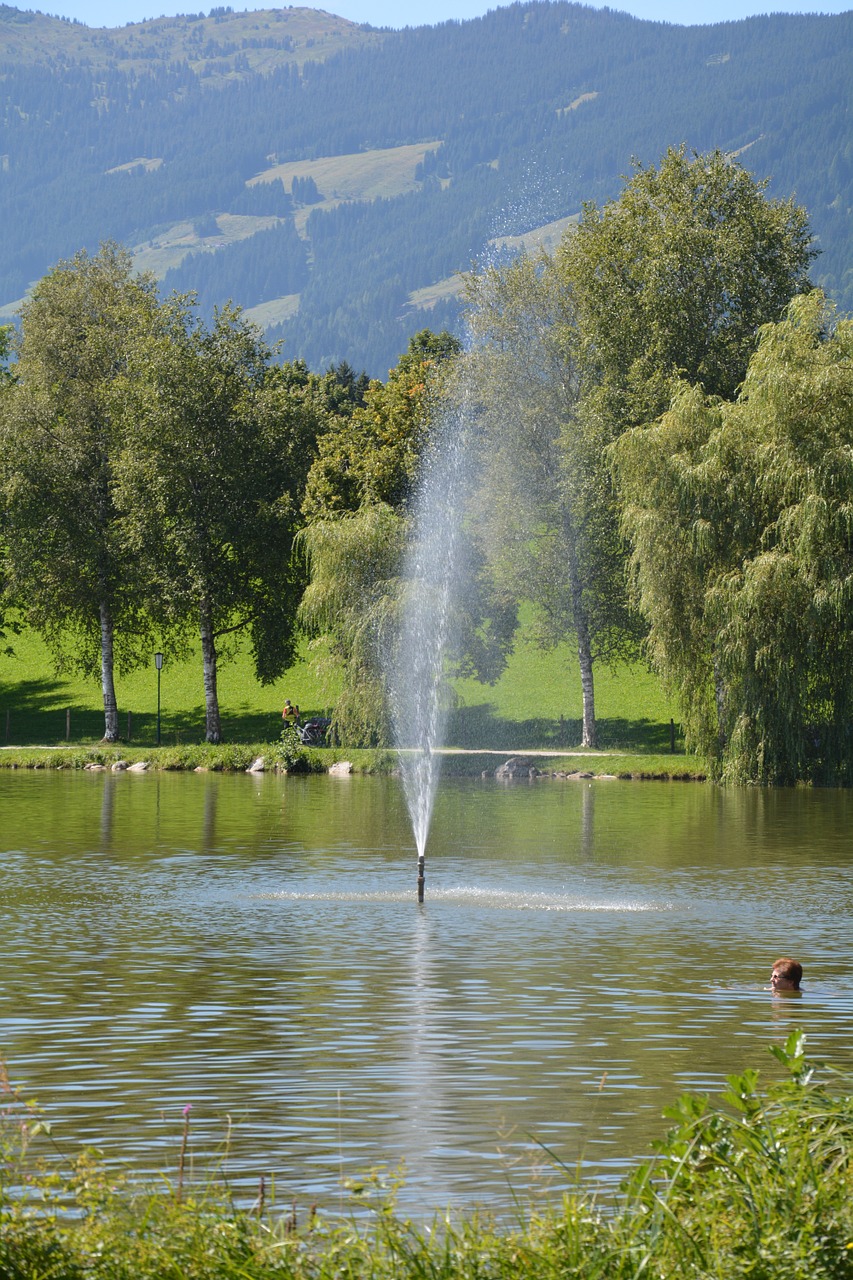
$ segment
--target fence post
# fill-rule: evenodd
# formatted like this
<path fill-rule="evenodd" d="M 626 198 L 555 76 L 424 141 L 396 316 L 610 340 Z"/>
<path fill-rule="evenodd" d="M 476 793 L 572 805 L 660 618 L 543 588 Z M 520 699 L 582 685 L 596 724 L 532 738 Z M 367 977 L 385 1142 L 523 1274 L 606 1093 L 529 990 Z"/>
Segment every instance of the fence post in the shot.
<path fill-rule="evenodd" d="M 127 715 L 127 735 L 126 735 L 128 743 L 131 741 L 132 735 L 132 712 L 128 710 Z"/>
<path fill-rule="evenodd" d="M 10 734 L 10 709 L 7 709 L 6 713 L 5 724 L 5 741 L 8 746 Z"/>
<path fill-rule="evenodd" d="M 674 719 L 670 719 L 670 750 L 673 755 L 676 750 L 676 740 Z"/>
<path fill-rule="evenodd" d="M 71 731 L 71 708 L 66 708 L 66 729 L 65 733 L 66 741 L 70 741 Z"/>

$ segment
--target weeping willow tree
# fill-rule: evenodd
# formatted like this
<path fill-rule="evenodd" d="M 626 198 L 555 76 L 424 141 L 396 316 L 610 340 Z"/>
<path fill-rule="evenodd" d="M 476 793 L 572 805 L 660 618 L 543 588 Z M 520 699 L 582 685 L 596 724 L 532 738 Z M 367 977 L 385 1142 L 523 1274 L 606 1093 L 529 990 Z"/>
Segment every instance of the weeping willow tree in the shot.
<path fill-rule="evenodd" d="M 837 322 L 819 291 L 793 300 L 784 321 L 764 327 L 737 401 L 708 401 L 698 389 L 683 385 L 658 423 L 628 432 L 612 450 L 625 505 L 624 522 L 633 544 L 633 571 L 638 603 L 649 622 L 649 654 L 668 686 L 680 696 L 688 741 L 711 757 L 720 776 L 733 781 L 853 783 L 853 320 Z"/>
<path fill-rule="evenodd" d="M 340 686 L 334 713 L 332 730 L 336 740 L 362 746 L 381 745 L 389 740 L 390 730 L 383 672 L 384 657 L 390 650 L 398 616 L 401 587 L 398 575 L 405 547 L 407 521 L 385 503 L 364 507 L 334 519 L 313 521 L 298 537 L 307 557 L 310 579 L 299 609 L 299 620 L 304 629 L 326 648 L 325 675 Z"/>

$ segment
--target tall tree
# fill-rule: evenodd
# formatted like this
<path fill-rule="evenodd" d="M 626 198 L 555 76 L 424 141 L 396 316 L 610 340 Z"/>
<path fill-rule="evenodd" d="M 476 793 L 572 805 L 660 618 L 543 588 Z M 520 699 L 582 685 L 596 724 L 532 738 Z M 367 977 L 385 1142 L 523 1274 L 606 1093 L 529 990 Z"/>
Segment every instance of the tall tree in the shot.
<path fill-rule="evenodd" d="M 571 290 L 559 278 L 552 259 L 543 254 L 537 260 L 523 255 L 508 266 L 488 268 L 468 279 L 468 320 L 475 342 L 467 363 L 481 404 L 482 478 L 476 520 L 485 554 L 498 583 L 517 600 L 531 600 L 538 608 L 538 638 L 543 645 L 553 646 L 572 634 L 576 641 L 582 689 L 582 744 L 596 746 L 594 664 L 636 655 L 637 627 L 626 601 L 623 549 L 616 505 L 604 451 L 611 439 L 601 415 L 580 414 L 583 354 Z"/>
<path fill-rule="evenodd" d="M 683 148 L 667 150 L 658 166 L 639 166 L 617 198 L 602 207 L 586 203 L 579 225 L 565 236 L 556 253 L 557 270 L 571 291 L 587 359 L 598 374 L 590 389 L 621 428 L 651 421 L 667 408 L 674 376 L 701 385 L 708 394 L 732 398 L 744 376 L 760 325 L 779 320 L 789 300 L 808 286 L 807 271 L 815 253 L 806 213 L 791 200 L 781 201 L 767 197 L 767 180 L 758 180 L 722 152 L 690 154 Z"/>
<path fill-rule="evenodd" d="M 308 632 L 321 637 L 335 676 L 340 678 L 340 691 L 334 710 L 333 733 L 340 741 L 367 746 L 386 744 L 390 733 L 383 669 L 396 624 L 400 592 L 399 573 L 405 546 L 406 522 L 386 504 L 378 502 L 330 519 L 314 520 L 300 534 L 309 564 L 310 580 L 299 609 L 300 622 Z"/>
<path fill-rule="evenodd" d="M 295 616 L 304 581 L 292 546 L 321 411 L 306 370 L 302 366 L 269 367 L 269 352 L 256 328 L 230 307 L 219 313 L 208 330 L 185 300 L 177 298 L 168 303 L 168 322 L 164 334 L 138 348 L 135 359 L 146 368 L 146 379 L 129 382 L 123 406 L 126 446 L 121 459 L 119 492 L 125 513 L 124 531 L 150 582 L 149 610 L 165 626 L 195 630 L 201 641 L 207 741 L 220 742 L 222 733 L 218 693 L 218 665 L 226 639 L 241 630 L 250 634 L 256 672 L 262 683 L 277 678 L 294 659 Z"/>
<path fill-rule="evenodd" d="M 736 402 L 709 401 L 698 388 L 682 384 L 667 412 L 654 424 L 628 432 L 615 447 L 616 466 L 626 500 L 625 519 L 634 543 L 633 563 L 639 603 L 650 624 L 650 653 L 664 680 L 681 698 L 689 740 L 711 757 L 720 775 L 735 780 L 769 783 L 853 781 L 850 729 L 853 710 L 853 321 L 835 322 L 821 292 L 793 300 L 785 320 L 765 327 Z"/>
<path fill-rule="evenodd" d="M 10 623 L 7 616 L 10 600 L 5 565 L 5 553 L 6 541 L 4 504 L 0 500 L 0 643 L 5 641 L 9 630 L 15 630 L 15 623 Z M 11 386 L 12 378 L 8 368 L 8 359 L 10 354 L 13 331 L 12 326 L 0 326 L 0 424 L 3 420 L 2 395 Z M 10 646 L 5 649 L 7 656 L 13 652 Z M 0 478 L 3 469 L 0 462 Z"/>
<path fill-rule="evenodd" d="M 400 617 L 404 552 L 412 532 L 411 517 L 424 452 L 432 438 L 445 388 L 461 346 L 450 334 L 424 330 L 415 335 L 385 384 L 373 380 L 365 393 L 364 405 L 334 423 L 320 441 L 318 456 L 309 477 L 304 508 L 308 523 L 302 538 L 310 562 L 311 582 L 300 613 L 306 628 L 325 640 L 330 663 L 341 683 L 333 727 L 340 738 L 353 743 L 387 742 L 386 672 L 394 628 Z M 502 668 L 515 620 L 514 608 L 492 587 L 476 549 L 470 546 L 458 569 L 466 583 L 453 630 L 459 645 L 447 659 L 459 669 L 483 679 L 495 679 Z"/>
<path fill-rule="evenodd" d="M 27 622 L 42 632 L 59 662 L 92 676 L 100 670 L 105 718 L 105 740 L 116 741 L 119 730 L 114 678 L 115 655 L 129 665 L 140 659 L 146 630 L 139 574 L 122 536 L 115 490 L 115 465 L 121 438 L 111 401 L 115 381 L 127 378 L 129 353 L 135 335 L 150 333 L 157 323 L 158 305 L 154 281 L 134 276 L 129 253 L 114 244 L 105 244 L 93 258 L 84 251 L 57 266 L 39 283 L 22 309 L 13 384 L 2 398 L 2 449 L 7 541 L 6 566 L 9 590 L 21 606 Z"/>
<path fill-rule="evenodd" d="M 329 428 L 319 440 L 318 457 L 311 468 L 303 511 L 308 519 L 323 519 L 381 502 L 399 510 L 407 508 L 417 476 L 418 466 L 448 364 L 461 351 L 461 343 L 447 332 L 436 334 L 424 329 L 415 335 L 385 383 L 375 379 L 360 393 L 363 403 L 332 418 Z"/>
<path fill-rule="evenodd" d="M 332 731 L 341 741 L 372 746 L 389 740 L 389 724 L 382 671 L 399 605 L 401 567 L 408 527 L 405 513 L 412 490 L 434 400 L 434 386 L 447 359 L 458 353 L 459 345 L 449 334 L 436 335 L 425 329 L 415 336 L 385 384 L 373 379 L 362 393 L 364 402 L 330 419 L 308 479 L 303 511 L 308 523 L 300 537 L 309 565 L 310 581 L 299 612 L 304 628 L 323 644 L 327 672 L 339 686 Z"/>

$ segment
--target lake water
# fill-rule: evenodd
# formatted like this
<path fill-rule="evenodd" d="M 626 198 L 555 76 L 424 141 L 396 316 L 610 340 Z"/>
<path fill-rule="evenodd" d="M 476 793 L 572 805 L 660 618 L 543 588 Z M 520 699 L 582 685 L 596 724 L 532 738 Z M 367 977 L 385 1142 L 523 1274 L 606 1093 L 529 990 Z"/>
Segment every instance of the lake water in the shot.
<path fill-rule="evenodd" d="M 545 1152 L 581 1176 L 610 1185 L 666 1129 L 659 1113 L 684 1088 L 717 1091 L 727 1074 L 751 1066 L 779 1073 L 766 1048 L 801 1025 L 813 1056 L 853 1069 L 853 796 L 842 792 L 723 790 L 700 784 L 539 781 L 533 784 L 443 781 L 427 852 L 426 902 L 417 905 L 415 852 L 399 783 L 396 779 L 201 775 L 84 775 L 61 772 L 0 774 L 0 1048 L 13 1079 L 46 1106 L 61 1144 L 91 1144 L 140 1170 L 174 1173 L 185 1105 L 191 1103 L 191 1148 L 198 1163 L 220 1148 L 232 1122 L 227 1168 L 238 1195 L 249 1201 L 261 1174 L 275 1174 L 278 1199 L 337 1205 L 342 1179 L 404 1162 L 406 1211 L 483 1204 L 501 1213 L 519 1195 L 561 1185 L 566 1176 Z M 771 963 L 779 954 L 795 954 L 806 967 L 801 997 L 773 998 L 767 988 Z"/>

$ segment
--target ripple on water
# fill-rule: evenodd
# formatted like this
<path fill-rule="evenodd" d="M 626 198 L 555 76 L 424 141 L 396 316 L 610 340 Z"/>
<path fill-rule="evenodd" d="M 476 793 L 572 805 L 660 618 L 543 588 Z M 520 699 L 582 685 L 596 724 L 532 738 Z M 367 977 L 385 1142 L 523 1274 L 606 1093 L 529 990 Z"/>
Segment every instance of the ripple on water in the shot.
<path fill-rule="evenodd" d="M 435 888 L 427 894 L 427 902 L 482 907 L 494 910 L 636 913 L 641 912 L 669 912 L 675 910 L 675 904 L 664 900 L 614 899 L 596 898 L 579 895 L 521 891 L 498 890 L 473 886 Z M 411 903 L 413 896 L 412 892 L 390 891 L 370 891 L 364 892 L 329 890 L 301 891 L 279 890 L 263 892 L 255 896 L 259 899 L 300 902 L 389 903 Z"/>
<path fill-rule="evenodd" d="M 173 1173 L 186 1103 L 192 1102 L 192 1144 L 197 1162 L 220 1149 L 232 1116 L 229 1183 L 250 1200 L 260 1172 L 272 1171 L 299 1202 L 338 1203 L 340 1175 L 406 1160 L 406 1211 L 477 1201 L 499 1210 L 536 1183 L 541 1142 L 571 1171 L 615 1178 L 665 1130 L 660 1111 L 685 1087 L 719 1093 L 726 1075 L 750 1066 L 775 1071 L 766 1048 L 803 1026 L 815 1058 L 853 1066 L 849 1031 L 853 985 L 853 855 L 848 856 L 850 804 L 826 794 L 764 796 L 689 787 L 523 788 L 508 791 L 481 785 L 439 787 L 423 908 L 415 902 L 415 867 L 405 809 L 395 780 L 363 778 L 344 790 L 321 779 L 268 779 L 258 788 L 237 777 L 152 777 L 141 787 L 58 778 L 0 778 L 0 810 L 8 853 L 0 853 L 0 1043 L 13 1079 L 45 1105 L 63 1142 L 89 1144 L 140 1169 Z M 802 999 L 775 1001 L 765 988 L 772 959 L 791 950 L 807 969 Z"/>

